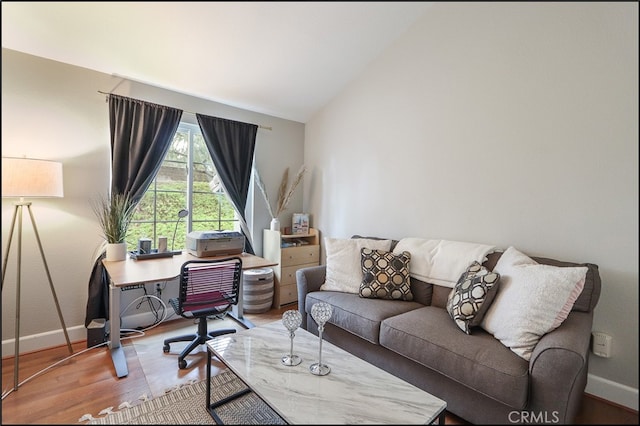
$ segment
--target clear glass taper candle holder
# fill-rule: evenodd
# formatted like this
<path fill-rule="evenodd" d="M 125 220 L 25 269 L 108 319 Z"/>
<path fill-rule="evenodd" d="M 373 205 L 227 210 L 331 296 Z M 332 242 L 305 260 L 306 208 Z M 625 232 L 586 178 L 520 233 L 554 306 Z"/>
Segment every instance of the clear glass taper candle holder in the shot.
<path fill-rule="evenodd" d="M 311 316 L 318 325 L 319 339 L 319 359 L 317 363 L 310 365 L 309 369 L 312 374 L 322 376 L 329 374 L 331 370 L 329 366 L 322 363 L 322 336 L 326 322 L 331 318 L 332 312 L 332 307 L 329 303 L 320 302 L 313 305 L 311 311 Z"/>
<path fill-rule="evenodd" d="M 288 310 L 283 313 L 282 323 L 289 332 L 290 338 L 290 349 L 289 354 L 282 356 L 281 360 L 282 364 L 288 366 L 292 366 L 299 365 L 302 361 L 301 357 L 293 353 L 293 340 L 295 336 L 295 330 L 301 325 L 302 321 L 302 316 L 298 310 Z"/>

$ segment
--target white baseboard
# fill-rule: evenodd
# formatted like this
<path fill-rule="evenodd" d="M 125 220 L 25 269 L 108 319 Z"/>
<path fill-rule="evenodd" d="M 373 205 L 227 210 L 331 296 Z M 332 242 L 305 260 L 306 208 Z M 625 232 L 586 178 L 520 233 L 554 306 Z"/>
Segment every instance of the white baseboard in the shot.
<path fill-rule="evenodd" d="M 20 337 L 19 348 L 20 354 L 42 350 L 58 346 L 66 346 L 66 340 L 62 329 Z M 87 336 L 87 329 L 83 326 L 67 327 L 68 338 L 72 343 L 79 341 L 86 340 Z M 15 355 L 15 339 L 2 340 L 2 358 Z"/>
<path fill-rule="evenodd" d="M 639 394 L 638 389 L 623 385 L 588 373 L 588 380 L 585 392 L 598 397 L 637 411 L 638 411 L 638 402 Z"/>
<path fill-rule="evenodd" d="M 62 329 L 20 337 L 19 348 L 20 354 L 47 349 L 58 346 L 66 346 L 66 340 Z M 122 329 L 150 326 L 155 320 L 154 315 L 149 312 L 122 317 Z M 81 325 L 72 327 L 68 327 L 67 332 L 72 343 L 85 340 L 87 339 L 87 328 Z M 2 358 L 11 357 L 15 355 L 15 339 L 2 340 Z M 107 322 L 107 332 L 109 331 Z"/>

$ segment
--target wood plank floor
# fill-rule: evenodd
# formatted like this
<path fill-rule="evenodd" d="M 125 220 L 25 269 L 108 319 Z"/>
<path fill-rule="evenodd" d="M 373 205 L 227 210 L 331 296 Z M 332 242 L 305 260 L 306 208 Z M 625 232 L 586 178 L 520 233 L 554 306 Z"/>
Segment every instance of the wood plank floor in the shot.
<path fill-rule="evenodd" d="M 184 319 L 178 319 L 163 324 L 145 332 L 145 336 L 122 340 L 130 374 L 124 378 L 117 378 L 106 346 L 87 350 L 85 341 L 73 343 L 74 354 L 70 359 L 66 346 L 20 355 L 19 382 L 28 381 L 2 399 L 2 424 L 76 424 L 86 413 L 98 418 L 101 410 L 111 406 L 116 411 L 119 404 L 125 401 L 133 404 L 142 402 L 141 396 L 154 397 L 177 385 L 204 378 L 206 366 L 206 350 L 203 345 L 188 357 L 188 367 L 181 371 L 177 365 L 177 354 L 186 343 L 173 345 L 169 354 L 162 351 L 162 341 L 166 337 L 195 331 L 196 325 Z M 638 413 L 606 402 L 586 394 L 576 424 L 638 424 Z M 245 314 L 246 318 L 258 325 L 280 319 L 284 311 L 295 307 L 272 310 L 263 314 Z M 13 388 L 13 358 L 2 359 L 2 383 L 3 395 Z M 469 424 L 447 412 L 445 424 Z M 220 328 L 221 320 L 210 320 L 211 328 Z M 225 319 L 223 325 L 235 324 L 238 330 L 242 327 L 229 319 Z M 223 368 L 222 364 L 212 360 L 213 369 Z"/>

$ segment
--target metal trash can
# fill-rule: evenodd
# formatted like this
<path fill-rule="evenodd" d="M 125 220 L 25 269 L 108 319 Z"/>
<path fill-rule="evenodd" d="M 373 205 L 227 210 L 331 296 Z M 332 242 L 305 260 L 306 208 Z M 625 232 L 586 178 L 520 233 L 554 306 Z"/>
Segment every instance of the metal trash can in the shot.
<path fill-rule="evenodd" d="M 270 268 L 259 268 L 257 269 L 251 269 L 243 271 L 243 312 L 248 313 L 264 313 L 270 310 L 273 302 L 274 289 L 273 270 Z"/>

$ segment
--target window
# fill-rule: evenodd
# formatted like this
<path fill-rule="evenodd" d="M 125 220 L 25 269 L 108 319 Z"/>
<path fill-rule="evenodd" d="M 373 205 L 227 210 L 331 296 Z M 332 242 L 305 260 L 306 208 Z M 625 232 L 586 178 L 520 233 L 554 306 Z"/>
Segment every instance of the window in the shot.
<path fill-rule="evenodd" d="M 136 250 L 139 238 L 151 238 L 153 248 L 157 247 L 158 236 L 167 236 L 169 250 L 180 250 L 185 248 L 187 233 L 193 231 L 220 230 L 239 231 L 239 223 L 232 205 L 228 200 L 221 186 L 220 181 L 201 133 L 199 126 L 181 122 L 157 175 L 138 205 L 129 229 L 127 240 L 128 250 Z M 179 218 L 179 213 L 184 208 L 189 214 L 183 219 Z"/>

